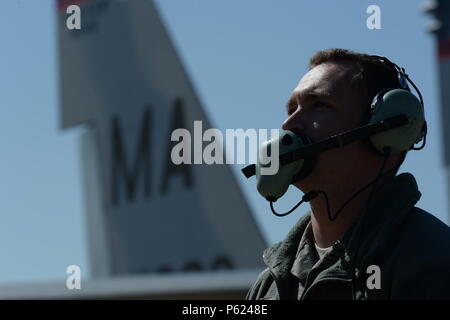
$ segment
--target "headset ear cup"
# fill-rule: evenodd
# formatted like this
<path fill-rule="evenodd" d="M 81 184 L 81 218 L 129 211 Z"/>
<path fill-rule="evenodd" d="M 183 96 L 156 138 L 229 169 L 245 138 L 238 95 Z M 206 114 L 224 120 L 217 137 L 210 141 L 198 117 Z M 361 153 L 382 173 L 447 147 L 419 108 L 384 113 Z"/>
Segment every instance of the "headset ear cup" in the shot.
<path fill-rule="evenodd" d="M 423 138 L 424 111 L 422 105 L 415 95 L 408 91 L 403 89 L 385 89 L 376 95 L 372 102 L 369 123 L 377 123 L 388 118 L 404 114 L 408 117 L 408 124 L 400 127 L 396 128 L 374 135 L 369 138 L 371 144 L 378 152 L 382 154 L 385 147 L 391 147 L 391 154 L 399 154 L 403 151 L 408 151 L 412 146 Z"/>
<path fill-rule="evenodd" d="M 386 93 L 393 89 L 388 88 L 390 89 L 385 89 L 379 92 L 372 100 L 368 116 L 366 116 L 364 124 L 368 124 L 371 123 L 374 111 L 378 106 L 381 98 Z M 378 149 L 372 144 L 371 137 L 367 137 L 362 140 L 363 144 L 366 146 L 369 151 L 373 153 L 378 154 L 380 153 Z"/>

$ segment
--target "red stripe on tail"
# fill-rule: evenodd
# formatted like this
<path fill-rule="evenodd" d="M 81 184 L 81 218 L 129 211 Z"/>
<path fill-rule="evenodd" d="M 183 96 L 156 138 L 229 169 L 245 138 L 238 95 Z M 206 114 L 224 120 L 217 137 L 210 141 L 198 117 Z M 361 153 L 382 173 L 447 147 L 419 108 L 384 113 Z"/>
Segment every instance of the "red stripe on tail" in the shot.
<path fill-rule="evenodd" d="M 444 60 L 450 58 L 450 38 L 446 38 L 448 39 L 439 40 L 438 45 L 438 54 L 439 60 Z"/>
<path fill-rule="evenodd" d="M 63 11 L 65 12 L 68 6 L 73 5 L 80 5 L 86 2 L 90 1 L 92 0 L 57 0 L 58 2 L 58 11 Z"/>

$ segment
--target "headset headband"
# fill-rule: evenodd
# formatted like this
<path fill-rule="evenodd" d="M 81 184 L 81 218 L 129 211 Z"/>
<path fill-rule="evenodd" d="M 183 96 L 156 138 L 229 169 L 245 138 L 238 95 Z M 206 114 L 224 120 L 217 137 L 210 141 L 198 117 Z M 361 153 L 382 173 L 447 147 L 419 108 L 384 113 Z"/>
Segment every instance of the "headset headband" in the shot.
<path fill-rule="evenodd" d="M 418 88 L 417 87 L 409 77 L 404 68 L 400 67 L 396 64 L 391 61 L 387 58 L 382 56 L 374 55 L 370 56 L 378 60 L 392 69 L 397 72 L 400 86 L 400 89 L 403 89 L 408 91 L 411 92 L 411 90 L 408 85 L 408 82 L 413 86 L 419 97 L 421 103 L 424 108 L 424 102 L 421 94 Z"/>

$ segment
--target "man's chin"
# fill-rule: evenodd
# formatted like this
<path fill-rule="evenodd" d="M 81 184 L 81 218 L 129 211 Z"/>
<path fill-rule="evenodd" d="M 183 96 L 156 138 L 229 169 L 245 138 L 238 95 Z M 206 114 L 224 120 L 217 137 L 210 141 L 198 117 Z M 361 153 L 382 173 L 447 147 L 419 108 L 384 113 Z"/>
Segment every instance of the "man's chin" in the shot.
<path fill-rule="evenodd" d="M 304 193 L 314 190 L 320 189 L 319 185 L 320 186 L 322 185 L 323 181 L 318 174 L 319 172 L 317 166 L 312 172 L 305 177 L 293 183 L 292 183 L 295 187 L 299 189 Z"/>
<path fill-rule="evenodd" d="M 293 184 L 293 185 L 304 193 L 312 190 L 312 183 L 309 178 L 310 177 L 306 177 L 306 178 L 300 180 L 294 183 Z"/>

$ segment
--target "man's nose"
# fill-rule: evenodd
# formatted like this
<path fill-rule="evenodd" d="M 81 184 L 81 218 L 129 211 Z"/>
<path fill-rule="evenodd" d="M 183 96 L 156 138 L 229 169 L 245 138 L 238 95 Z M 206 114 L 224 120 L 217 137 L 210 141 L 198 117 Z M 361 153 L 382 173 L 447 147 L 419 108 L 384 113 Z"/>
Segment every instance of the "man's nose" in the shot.
<path fill-rule="evenodd" d="M 294 131 L 299 130 L 303 130 L 305 129 L 304 124 L 304 120 L 302 116 L 302 115 L 301 111 L 300 113 L 301 107 L 297 108 L 295 112 L 293 113 L 283 122 L 282 127 L 283 130 L 289 130 Z"/>

